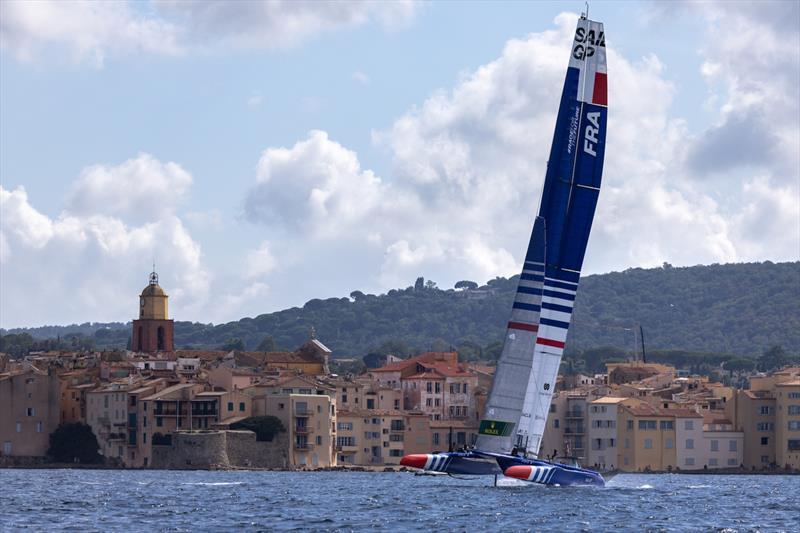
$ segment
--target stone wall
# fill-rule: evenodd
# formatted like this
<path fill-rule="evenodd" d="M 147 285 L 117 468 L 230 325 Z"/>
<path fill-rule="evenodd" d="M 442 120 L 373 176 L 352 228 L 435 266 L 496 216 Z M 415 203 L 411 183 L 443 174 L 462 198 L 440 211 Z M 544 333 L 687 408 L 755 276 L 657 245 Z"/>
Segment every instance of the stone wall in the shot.
<path fill-rule="evenodd" d="M 156 445 L 152 446 L 152 454 L 151 469 L 208 469 L 253 468 L 284 469 L 288 467 L 288 435 L 284 432 L 280 433 L 270 442 L 257 442 L 255 433 L 247 430 L 219 430 L 221 431 L 181 432 L 172 433 L 172 444 L 160 446 Z"/>

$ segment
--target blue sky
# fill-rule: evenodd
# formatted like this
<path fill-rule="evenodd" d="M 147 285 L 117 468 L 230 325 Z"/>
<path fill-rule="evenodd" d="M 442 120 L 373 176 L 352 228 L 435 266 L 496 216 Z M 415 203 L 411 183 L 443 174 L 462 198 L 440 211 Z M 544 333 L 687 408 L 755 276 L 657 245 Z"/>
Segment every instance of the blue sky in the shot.
<path fill-rule="evenodd" d="M 0 32 L 0 182 L 2 186 L 0 327 L 130 319 L 154 257 L 177 319 L 221 322 L 301 304 L 312 297 L 343 296 L 356 289 L 381 292 L 410 284 L 420 274 L 446 287 L 463 278 L 480 281 L 518 271 L 543 170 L 558 93 L 579 3 L 531 2 L 344 3 L 172 2 L 167 0 L 141 3 L 4 2 Z M 772 2 L 754 10 L 745 4 L 595 2 L 590 15 L 605 23 L 609 48 L 610 118 L 606 183 L 584 272 L 594 273 L 640 266 L 762 260 L 798 260 L 800 235 L 797 101 L 782 94 L 798 85 L 798 32 L 782 22 L 797 14 L 797 2 Z"/>

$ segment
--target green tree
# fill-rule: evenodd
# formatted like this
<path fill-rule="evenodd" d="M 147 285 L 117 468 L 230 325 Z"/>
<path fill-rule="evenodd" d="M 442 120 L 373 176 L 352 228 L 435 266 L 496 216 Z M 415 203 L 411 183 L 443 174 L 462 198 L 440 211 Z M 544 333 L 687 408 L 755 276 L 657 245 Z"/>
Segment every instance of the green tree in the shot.
<path fill-rule="evenodd" d="M 68 463 L 77 462 L 87 464 L 95 464 L 103 462 L 102 456 L 98 453 L 99 444 L 90 426 L 80 423 L 61 424 L 49 437 L 50 446 L 47 454 L 56 462 Z"/>
<path fill-rule="evenodd" d="M 767 371 L 777 369 L 789 363 L 790 360 L 782 346 L 778 345 L 774 345 L 765 351 L 759 359 L 759 368 L 764 371 Z"/>
<path fill-rule="evenodd" d="M 241 338 L 229 338 L 223 345 L 219 347 L 220 350 L 227 351 L 245 351 L 245 344 Z"/>
<path fill-rule="evenodd" d="M 424 277 L 418 277 L 415 282 L 414 289 L 417 292 L 421 292 L 425 287 L 425 282 Z"/>
<path fill-rule="evenodd" d="M 267 335 L 259 344 L 256 349 L 258 351 L 268 352 L 272 352 L 277 351 L 277 347 L 274 339 L 271 335 Z"/>
<path fill-rule="evenodd" d="M 272 416 L 256 416 L 250 417 L 230 425 L 230 429 L 243 429 L 255 432 L 257 441 L 271 441 L 278 433 L 287 431 L 279 418 Z"/>
<path fill-rule="evenodd" d="M 478 284 L 475 282 L 467 280 L 462 280 L 455 283 L 454 288 L 462 290 L 472 290 L 478 288 Z"/>

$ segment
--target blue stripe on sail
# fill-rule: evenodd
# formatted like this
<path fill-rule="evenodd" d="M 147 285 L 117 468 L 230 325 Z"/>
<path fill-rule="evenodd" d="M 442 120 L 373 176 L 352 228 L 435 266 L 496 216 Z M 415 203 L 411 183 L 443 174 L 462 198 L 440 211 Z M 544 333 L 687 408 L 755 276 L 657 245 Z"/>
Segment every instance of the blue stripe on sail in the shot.
<path fill-rule="evenodd" d="M 517 290 L 518 293 L 537 295 L 541 294 L 541 288 L 533 287 L 529 287 L 519 286 Z"/>
<path fill-rule="evenodd" d="M 540 324 L 547 325 L 564 329 L 569 329 L 569 323 L 546 318 L 540 318 Z"/>
<path fill-rule="evenodd" d="M 544 284 L 546 286 L 565 289 L 575 291 L 578 285 L 575 283 L 568 283 L 556 281 L 552 281 L 548 279 L 545 279 Z"/>
<path fill-rule="evenodd" d="M 573 310 L 572 307 L 550 303 L 548 302 L 542 302 L 541 307 L 544 309 L 571 314 Z"/>
<path fill-rule="evenodd" d="M 540 307 L 537 305 L 520 302 L 515 301 L 512 306 L 515 309 L 520 309 L 529 311 L 533 311 L 537 312 L 540 311 Z"/>
<path fill-rule="evenodd" d="M 575 301 L 575 295 L 558 292 L 543 290 L 541 295 L 556 298 L 564 300 Z"/>
<path fill-rule="evenodd" d="M 547 277 L 556 280 L 570 282 L 577 284 L 580 279 L 580 273 L 564 270 L 558 269 L 560 270 L 549 272 L 547 273 Z"/>
<path fill-rule="evenodd" d="M 522 273 L 520 277 L 521 280 L 536 281 L 540 282 L 544 280 L 544 277 L 540 275 L 536 275 L 532 274 Z"/>
<path fill-rule="evenodd" d="M 532 270 L 540 272 L 544 272 L 544 265 L 529 261 L 525 261 L 524 267 L 523 268 L 528 270 Z"/>

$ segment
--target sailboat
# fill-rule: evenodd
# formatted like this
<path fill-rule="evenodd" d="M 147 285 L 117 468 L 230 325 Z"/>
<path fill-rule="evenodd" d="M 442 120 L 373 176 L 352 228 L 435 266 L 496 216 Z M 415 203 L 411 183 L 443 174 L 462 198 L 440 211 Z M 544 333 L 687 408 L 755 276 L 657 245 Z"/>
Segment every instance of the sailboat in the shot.
<path fill-rule="evenodd" d="M 566 340 L 586 249 L 600 189 L 605 147 L 607 108 L 607 71 L 604 28 L 602 23 L 590 20 L 583 13 L 577 24 L 561 98 L 538 214 L 535 219 L 492 387 L 474 447 L 456 452 L 406 455 L 401 461 L 402 465 L 433 472 L 466 475 L 503 475 L 546 485 L 605 485 L 602 476 L 592 470 L 538 458 L 543 435 Z"/>

